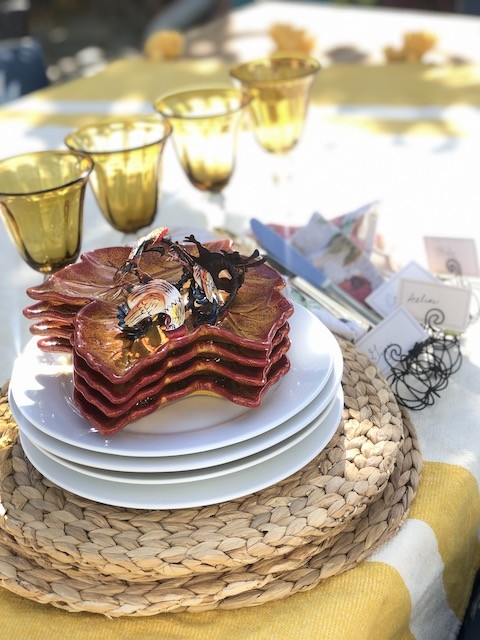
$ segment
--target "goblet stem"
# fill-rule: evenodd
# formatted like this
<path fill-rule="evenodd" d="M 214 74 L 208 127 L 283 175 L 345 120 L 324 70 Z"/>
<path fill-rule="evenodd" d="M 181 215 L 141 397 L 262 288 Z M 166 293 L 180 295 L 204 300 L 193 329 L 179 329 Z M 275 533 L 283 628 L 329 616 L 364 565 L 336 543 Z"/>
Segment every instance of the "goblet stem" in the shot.
<path fill-rule="evenodd" d="M 226 201 L 225 196 L 222 192 L 208 192 L 208 200 L 210 204 L 223 212 L 225 212 Z"/>
<path fill-rule="evenodd" d="M 207 218 L 210 226 L 224 226 L 226 214 L 226 200 L 223 192 L 201 191 L 199 194 L 198 205 L 203 211 Z"/>
<path fill-rule="evenodd" d="M 272 194 L 272 203 L 275 208 L 275 215 L 278 220 L 283 222 L 287 226 L 295 225 L 295 216 L 299 199 L 295 186 L 295 175 L 292 154 L 284 153 L 286 154 L 274 154 L 270 159 L 273 161 L 270 174 Z"/>
<path fill-rule="evenodd" d="M 278 153 L 276 154 L 272 154 L 272 163 L 273 167 L 272 172 L 272 179 L 275 186 L 280 186 L 293 180 L 294 170 L 292 157 L 290 153 Z"/>

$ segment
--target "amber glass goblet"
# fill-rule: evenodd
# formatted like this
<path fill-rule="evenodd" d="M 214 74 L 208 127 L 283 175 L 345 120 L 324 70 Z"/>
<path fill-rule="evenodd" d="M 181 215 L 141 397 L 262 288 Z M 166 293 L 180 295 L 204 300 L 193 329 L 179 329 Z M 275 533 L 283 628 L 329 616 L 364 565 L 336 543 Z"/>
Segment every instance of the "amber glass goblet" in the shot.
<path fill-rule="evenodd" d="M 212 193 L 220 193 L 228 183 L 234 170 L 236 154 L 237 135 L 244 109 L 251 100 L 242 89 L 229 88 L 210 88 L 190 90 L 168 95 L 157 100 L 154 106 L 157 111 L 170 122 L 173 128 L 173 140 L 178 158 L 190 182 L 199 190 Z"/>
<path fill-rule="evenodd" d="M 302 54 L 282 55 L 281 54 L 240 64 L 231 69 L 230 74 L 248 92 L 252 99 L 250 109 L 254 133 L 259 144 L 267 151 L 275 154 L 288 152 L 296 145 L 302 134 L 306 118 L 312 83 L 316 73 L 320 70 L 320 64 L 316 59 Z"/>
<path fill-rule="evenodd" d="M 167 140 L 171 132 L 171 127 L 168 122 L 157 117 L 147 119 L 136 119 L 94 124 L 77 129 L 66 137 L 65 143 L 69 148 L 87 153 L 94 162 L 94 169 L 90 177 L 90 182 L 100 208 L 105 218 L 112 227 L 124 234 L 134 234 L 152 223 L 156 215 L 162 169 L 162 154 Z"/>
<path fill-rule="evenodd" d="M 92 160 L 86 155 L 82 153 L 64 151 L 43 151 L 14 157 L 0 161 L 0 213 L 8 233 L 22 257 L 29 266 L 46 276 L 68 264 L 75 262 L 79 254 L 81 245 L 84 195 L 87 180 L 93 166 Z"/>

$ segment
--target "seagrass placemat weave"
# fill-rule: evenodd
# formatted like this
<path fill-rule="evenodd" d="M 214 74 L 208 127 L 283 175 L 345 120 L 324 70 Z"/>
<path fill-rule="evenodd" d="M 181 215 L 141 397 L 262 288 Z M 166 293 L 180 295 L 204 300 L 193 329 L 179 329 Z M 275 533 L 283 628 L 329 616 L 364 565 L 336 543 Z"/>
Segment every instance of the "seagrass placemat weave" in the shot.
<path fill-rule="evenodd" d="M 345 364 L 343 380 L 346 407 L 336 435 L 320 455 L 300 471 L 272 487 L 240 499 L 197 509 L 150 511 L 111 507 L 83 499 L 53 485 L 34 469 L 26 459 L 19 444 L 4 447 L 0 467 L 2 514 L 0 520 L 0 578 L 5 587 L 21 595 L 71 610 L 89 610 L 111 615 L 153 615 L 159 612 L 252 606 L 309 588 L 321 580 L 352 567 L 395 533 L 403 520 L 418 486 L 421 458 L 408 416 L 400 411 L 384 379 L 369 360 L 348 343 L 341 342 Z M 0 402 L 4 444 L 15 443 L 16 433 L 5 397 Z"/>

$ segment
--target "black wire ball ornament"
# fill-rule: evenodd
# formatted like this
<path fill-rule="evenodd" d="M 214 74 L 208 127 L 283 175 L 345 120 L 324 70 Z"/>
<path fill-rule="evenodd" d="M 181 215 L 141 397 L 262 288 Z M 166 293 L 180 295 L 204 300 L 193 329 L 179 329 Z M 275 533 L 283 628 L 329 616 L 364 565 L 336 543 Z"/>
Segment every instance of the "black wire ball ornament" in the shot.
<path fill-rule="evenodd" d="M 387 379 L 399 404 L 411 410 L 420 410 L 432 405 L 443 390 L 447 387 L 450 376 L 459 370 L 462 360 L 459 338 L 458 334 L 445 333 L 441 326 L 444 321 L 444 315 L 442 311 L 437 309 L 431 309 L 426 316 L 424 325 L 429 337 L 426 340 L 415 344 L 406 355 L 402 354 L 401 347 L 397 344 L 389 345 L 384 352 L 384 358 L 392 370 Z"/>

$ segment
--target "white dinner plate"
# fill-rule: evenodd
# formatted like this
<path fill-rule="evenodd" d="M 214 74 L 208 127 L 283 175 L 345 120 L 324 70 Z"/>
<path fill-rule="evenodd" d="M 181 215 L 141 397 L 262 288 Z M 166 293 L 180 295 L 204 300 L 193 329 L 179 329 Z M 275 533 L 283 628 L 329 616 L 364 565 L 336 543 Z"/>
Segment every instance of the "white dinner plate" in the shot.
<path fill-rule="evenodd" d="M 193 396 L 171 404 L 131 424 L 112 436 L 104 437 L 75 410 L 72 399 L 72 368 L 69 356 L 41 352 L 33 339 L 15 362 L 10 385 L 12 395 L 20 411 L 29 421 L 46 434 L 78 447 L 121 455 L 143 457 L 184 455 L 224 447 L 266 432 L 296 415 L 318 395 L 329 379 L 335 358 L 342 358 L 339 345 L 331 333 L 310 311 L 295 303 L 295 312 L 289 321 L 291 326 L 290 337 L 292 344 L 288 354 L 291 364 L 290 371 L 266 394 L 258 408 L 247 408 L 224 399 L 205 396 Z"/>
<path fill-rule="evenodd" d="M 196 481 L 162 485 L 158 484 L 148 484 L 141 487 L 137 484 L 110 481 L 92 477 L 66 467 L 53 460 L 34 445 L 24 433 L 20 433 L 20 439 L 26 455 L 33 465 L 46 477 L 61 487 L 83 497 L 107 504 L 140 509 L 177 509 L 203 506 L 234 499 L 261 490 L 278 482 L 298 471 L 314 458 L 327 445 L 322 428 L 314 430 L 299 442 L 285 451 L 252 467 L 239 470 L 219 478 L 209 478 Z"/>
<path fill-rule="evenodd" d="M 87 466 L 117 471 L 134 472 L 167 472 L 193 470 L 227 463 L 254 454 L 278 443 L 294 434 L 319 416 L 335 395 L 341 382 L 343 363 L 341 355 L 337 353 L 334 358 L 333 369 L 325 386 L 312 402 L 293 417 L 277 426 L 257 436 L 227 446 L 185 455 L 141 457 L 111 454 L 106 451 L 98 452 L 68 444 L 57 438 L 53 438 L 37 428 L 20 412 L 9 389 L 9 405 L 13 417 L 19 427 L 38 447 L 63 459 Z"/>
<path fill-rule="evenodd" d="M 293 435 L 273 446 L 252 455 L 227 463 L 194 470 L 162 473 L 136 472 L 123 472 L 101 469 L 78 464 L 54 455 L 50 452 L 36 445 L 38 449 L 58 463 L 77 472 L 87 476 L 114 482 L 130 483 L 139 485 L 160 484 L 168 484 L 197 481 L 227 475 L 234 472 L 252 467 L 252 473 L 257 465 L 289 449 L 311 433 L 316 429 L 322 429 L 325 446 L 331 440 L 339 424 L 343 407 L 343 390 L 339 387 L 337 394 L 325 410 L 314 420 L 308 425 Z"/>

